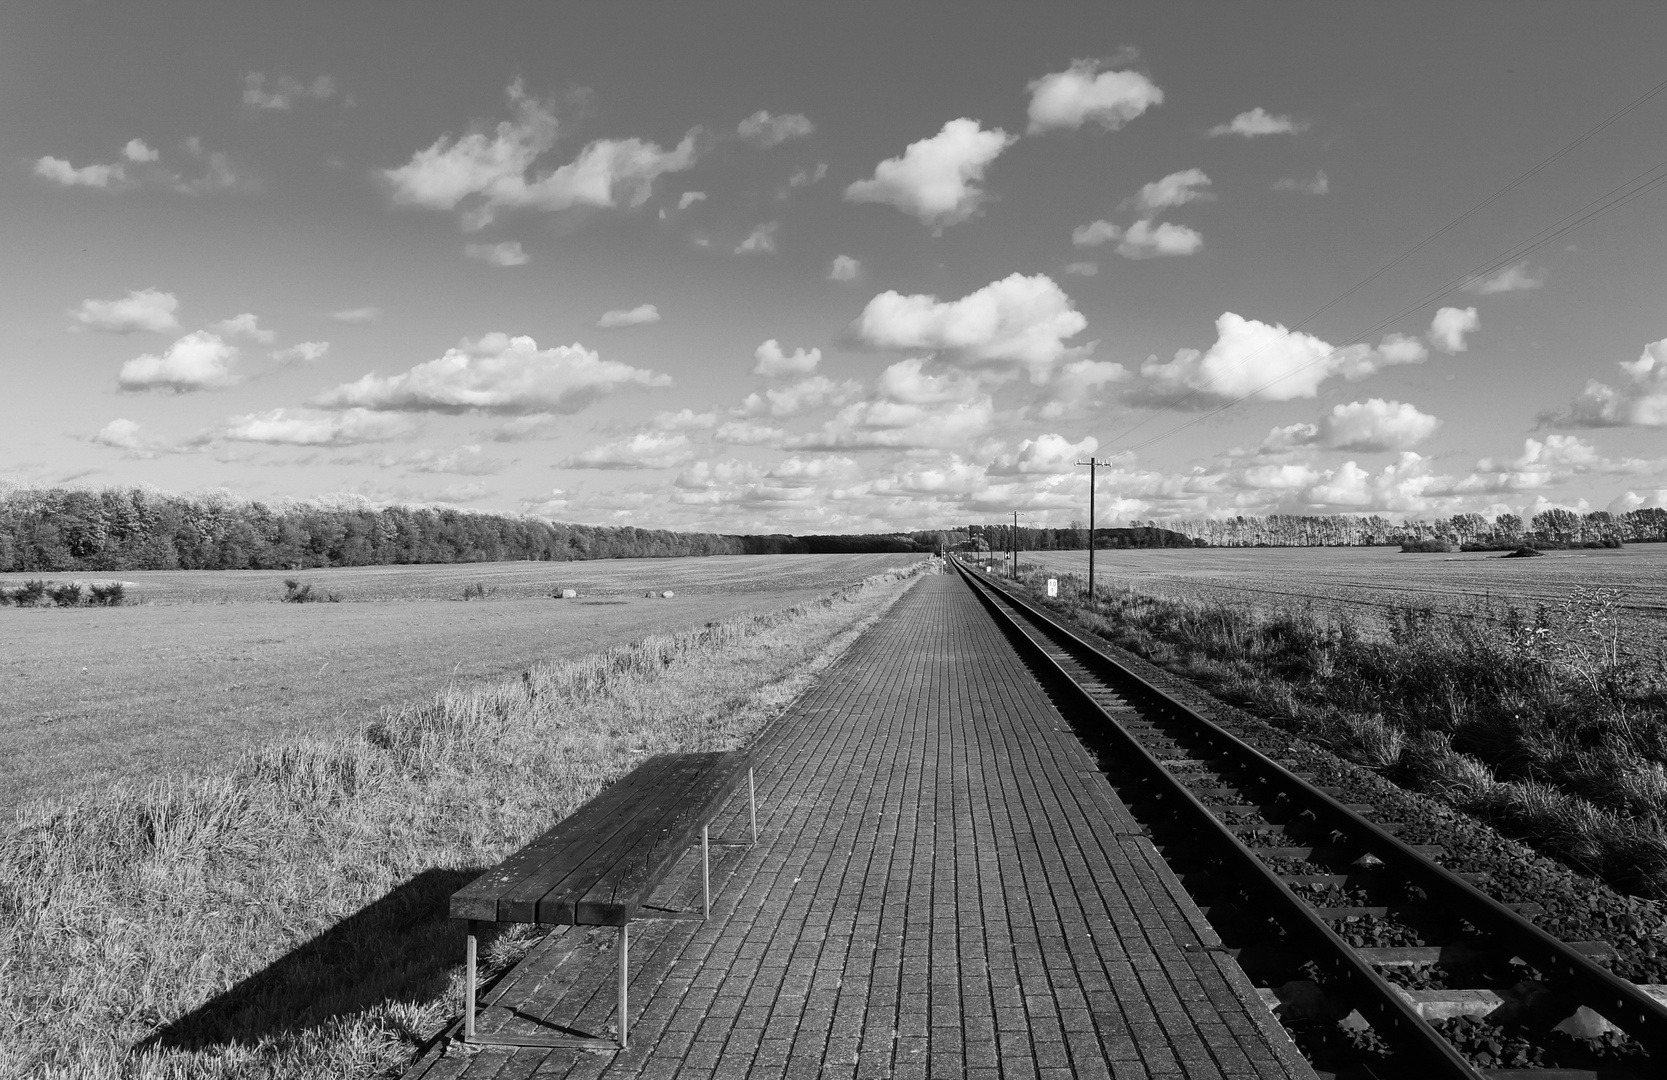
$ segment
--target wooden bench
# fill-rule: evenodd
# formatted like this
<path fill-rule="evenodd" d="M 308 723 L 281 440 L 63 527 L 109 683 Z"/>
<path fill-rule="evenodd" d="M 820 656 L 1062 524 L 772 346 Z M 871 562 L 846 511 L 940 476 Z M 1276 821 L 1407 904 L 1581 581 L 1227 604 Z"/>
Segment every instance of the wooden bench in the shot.
<path fill-rule="evenodd" d="M 698 840 L 701 845 L 704 917 L 711 913 L 709 825 L 744 779 L 747 787 L 753 844 L 757 839 L 756 800 L 750 752 L 664 754 L 649 759 L 543 834 L 451 897 L 450 917 L 467 921 L 466 998 L 462 1040 L 467 1044 L 607 1048 L 616 1045 L 608 1040 L 563 1034 L 510 1037 L 475 1033 L 477 935 L 482 923 L 508 923 L 618 927 L 618 1049 L 628 1046 L 628 972 L 629 924 L 633 919 L 693 917 L 683 913 L 645 908 L 645 902 L 679 858 Z"/>

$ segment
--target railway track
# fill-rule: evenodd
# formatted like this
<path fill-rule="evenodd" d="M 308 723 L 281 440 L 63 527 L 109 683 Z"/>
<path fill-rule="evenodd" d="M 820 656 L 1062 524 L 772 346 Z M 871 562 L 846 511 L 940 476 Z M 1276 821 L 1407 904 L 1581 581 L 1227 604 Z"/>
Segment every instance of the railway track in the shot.
<path fill-rule="evenodd" d="M 1108 776 L 1272 1007 L 1321 1069 L 1340 1061 L 1337 1075 L 1620 1080 L 1667 1076 L 1667 990 L 1635 986 L 1604 968 L 1605 942 L 1564 943 L 1534 926 L 1535 904 L 1506 907 L 1476 887 L 1476 878 L 1441 866 L 1441 848 L 1402 843 L 1393 822 L 1373 821 L 1375 807 L 1349 801 L 1349 791 L 1315 785 L 1132 672 L 1012 588 L 958 563 L 957 568 L 1072 720 L 1100 751 Z M 1606 1028 L 1622 1030 L 1597 1044 L 1554 1034 L 1559 1029 L 1586 1036 Z M 1597 1057 L 1579 1067 L 1543 1067 L 1545 1062 L 1579 1058 L 1586 1046 Z"/>

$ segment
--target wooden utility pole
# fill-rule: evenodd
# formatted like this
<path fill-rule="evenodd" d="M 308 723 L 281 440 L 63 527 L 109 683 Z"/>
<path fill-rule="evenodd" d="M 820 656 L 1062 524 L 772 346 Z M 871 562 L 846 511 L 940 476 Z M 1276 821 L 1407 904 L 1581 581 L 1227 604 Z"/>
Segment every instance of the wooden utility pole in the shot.
<path fill-rule="evenodd" d="M 1096 470 L 1099 463 L 1096 457 L 1091 455 L 1089 462 L 1077 462 L 1077 466 L 1088 465 L 1091 469 L 1088 544 L 1088 596 L 1091 602 L 1094 595 L 1095 557 L 1095 506 Z"/>
<path fill-rule="evenodd" d="M 1014 580 L 1018 579 L 1017 569 L 1018 547 L 1018 513 L 1015 509 L 1013 516 L 1012 553 L 1012 576 Z"/>

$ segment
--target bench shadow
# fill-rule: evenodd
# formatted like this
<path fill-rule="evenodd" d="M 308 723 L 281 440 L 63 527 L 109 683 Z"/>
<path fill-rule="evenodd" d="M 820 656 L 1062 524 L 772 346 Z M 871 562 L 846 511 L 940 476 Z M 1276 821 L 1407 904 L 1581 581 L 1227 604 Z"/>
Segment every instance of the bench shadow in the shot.
<path fill-rule="evenodd" d="M 463 929 L 448 916 L 449 897 L 482 873 L 479 869 L 430 869 L 421 873 L 133 1046 L 134 1052 L 161 1050 L 200 1050 L 217 1046 L 248 1045 L 298 1032 L 391 1003 L 426 1003 L 446 993 L 450 972 L 463 958 Z M 406 1031 L 406 1037 L 419 1042 L 422 1033 Z"/>

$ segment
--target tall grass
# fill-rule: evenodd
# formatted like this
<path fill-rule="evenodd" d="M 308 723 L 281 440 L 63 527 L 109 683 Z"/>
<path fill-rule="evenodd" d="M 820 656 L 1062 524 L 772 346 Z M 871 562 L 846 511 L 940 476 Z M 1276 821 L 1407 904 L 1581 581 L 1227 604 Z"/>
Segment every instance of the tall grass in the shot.
<path fill-rule="evenodd" d="M 1505 606 L 1444 615 L 1416 607 L 1397 607 L 1372 626 L 1347 615 L 1301 608 L 1266 613 L 1216 602 L 1159 598 L 1124 589 L 1101 591 L 1090 605 L 1079 602 L 1080 584 L 1073 582 L 1056 603 L 1105 639 L 1171 668 L 1299 733 L 1324 740 L 1346 756 L 1430 793 L 1615 886 L 1656 899 L 1667 899 L 1667 657 L 1661 642 L 1624 639 L 1616 590 L 1575 588 L 1562 602 L 1528 615 Z"/>
<path fill-rule="evenodd" d="M 451 689 L 428 701 L 390 710 L 354 738 L 294 741 L 247 754 L 224 774 L 121 787 L 82 801 L 33 803 L 0 835 L 0 1074 L 48 1077 L 362 1077 L 394 1069 L 460 1009 L 461 932 L 445 918 L 448 895 L 652 752 L 732 747 L 755 732 L 902 593 L 901 579 L 886 575 L 780 612 L 741 618 L 539 667 L 495 686 Z M 529 944 L 529 934 L 513 931 L 496 940 L 487 959 L 501 966 Z"/>

